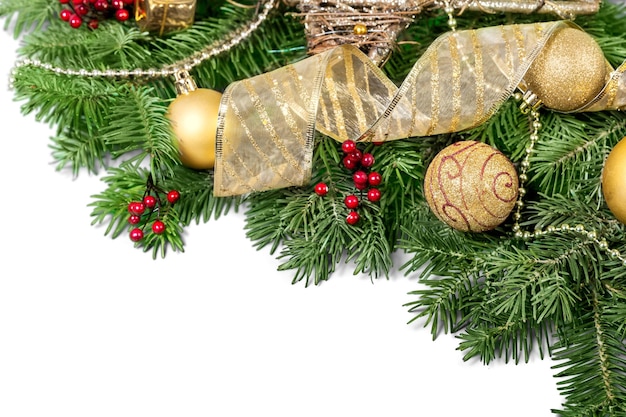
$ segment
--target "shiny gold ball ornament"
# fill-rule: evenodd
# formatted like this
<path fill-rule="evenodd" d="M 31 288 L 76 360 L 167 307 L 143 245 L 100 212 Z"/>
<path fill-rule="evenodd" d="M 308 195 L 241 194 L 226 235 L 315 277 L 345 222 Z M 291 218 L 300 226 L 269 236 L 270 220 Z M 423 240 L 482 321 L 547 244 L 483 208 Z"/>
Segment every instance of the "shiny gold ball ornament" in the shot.
<path fill-rule="evenodd" d="M 428 167 L 425 175 L 424 186 L 425 197 L 432 212 L 443 222 L 460 231 L 481 232 L 493 229 L 502 223 L 508 216 L 515 205 L 518 194 L 519 180 L 514 166 L 506 156 L 496 149 L 484 143 L 475 141 L 460 141 L 446 147 L 436 155 Z"/>
<path fill-rule="evenodd" d="M 602 174 L 602 190 L 604 198 L 609 209 L 620 222 L 626 224 L 626 136 L 618 142 L 618 143 L 611 151 L 604 163 Z"/>
<path fill-rule="evenodd" d="M 184 88 L 179 88 L 179 95 L 170 103 L 166 116 L 170 120 L 175 138 L 175 143 L 180 153 L 181 162 L 187 167 L 200 170 L 210 169 L 214 167 L 218 115 L 222 93 L 213 90 L 198 88 L 191 81 L 187 80 L 188 85 Z"/>
<path fill-rule="evenodd" d="M 590 102 L 603 88 L 607 79 L 607 65 L 603 52 L 593 38 L 585 32 L 578 29 L 566 27 L 553 34 L 530 67 L 524 78 L 528 87 L 543 103 L 545 107 L 555 110 L 567 112 L 575 110 Z"/>
<path fill-rule="evenodd" d="M 362 36 L 367 34 L 368 33 L 368 29 L 366 25 L 361 23 L 356 23 L 353 28 L 353 32 L 355 35 Z"/>

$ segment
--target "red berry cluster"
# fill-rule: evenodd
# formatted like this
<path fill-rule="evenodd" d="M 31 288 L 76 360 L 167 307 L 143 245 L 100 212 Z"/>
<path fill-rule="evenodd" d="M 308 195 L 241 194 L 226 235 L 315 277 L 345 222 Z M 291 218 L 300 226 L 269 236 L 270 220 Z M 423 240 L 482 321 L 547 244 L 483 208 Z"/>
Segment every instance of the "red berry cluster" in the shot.
<path fill-rule="evenodd" d="M 141 201 L 133 201 L 128 204 L 128 210 L 130 214 L 128 221 L 130 224 L 136 226 L 130 232 L 129 236 L 132 241 L 137 242 L 144 238 L 144 229 L 150 222 L 154 213 L 157 217 L 151 224 L 151 229 L 154 234 L 162 234 L 166 228 L 165 223 L 161 220 L 162 202 L 159 196 L 160 190 L 155 187 L 149 179 L 148 188 Z M 176 203 L 180 197 L 180 193 L 176 190 L 171 190 L 166 194 L 166 198 L 170 205 Z M 143 219 L 143 225 L 139 226 Z"/>
<path fill-rule="evenodd" d="M 134 0 L 59 0 L 59 2 L 67 7 L 61 10 L 59 15 L 62 20 L 68 22 L 72 28 L 77 28 L 81 27 L 83 23 L 87 22 L 88 27 L 92 29 L 97 29 L 101 20 L 107 19 L 113 17 L 120 22 L 128 20 L 130 18 Z"/>
<path fill-rule="evenodd" d="M 344 204 L 350 211 L 346 218 L 346 222 L 351 225 L 356 224 L 360 219 L 360 215 L 356 210 L 360 204 L 360 198 L 364 198 L 364 191 L 367 190 L 366 198 L 371 202 L 378 202 L 381 197 L 381 192 L 377 187 L 382 181 L 381 175 L 375 171 L 370 171 L 375 161 L 374 156 L 370 153 L 365 153 L 358 149 L 356 142 L 351 140 L 347 140 L 342 143 L 341 147 L 344 154 L 342 162 L 344 167 L 352 172 L 352 178 L 355 188 L 359 191 L 360 197 L 354 193 L 349 195 L 344 198 Z M 328 186 L 324 183 L 318 183 L 315 187 L 315 193 L 323 197 L 328 191 Z"/>

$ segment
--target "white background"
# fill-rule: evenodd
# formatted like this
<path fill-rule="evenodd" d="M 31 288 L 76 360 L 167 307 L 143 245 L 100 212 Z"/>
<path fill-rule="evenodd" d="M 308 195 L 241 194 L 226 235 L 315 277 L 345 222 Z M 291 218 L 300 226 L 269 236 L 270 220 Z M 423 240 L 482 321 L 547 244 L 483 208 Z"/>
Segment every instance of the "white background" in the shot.
<path fill-rule="evenodd" d="M 90 196 L 105 190 L 99 177 L 56 171 L 49 148 L 51 128 L 22 113 L 6 83 L 19 44 L 5 31 L 0 33 L 0 114 L 2 143 L 0 225 L 0 417 L 62 417 L 259 416 L 462 416 L 548 416 L 563 401 L 557 392 L 552 360 L 534 358 L 527 364 L 463 362 L 455 337 L 443 334 L 435 342 L 422 323 L 408 325 L 411 316 L 403 304 L 414 299 L 406 293 L 419 288 L 415 277 L 396 273 L 391 279 L 372 282 L 365 276 L 353 276 L 349 267 L 318 287 L 291 284 L 292 273 L 275 271 L 279 263 L 267 250 L 257 251 L 245 236 L 243 213 L 232 213 L 223 218 L 186 229 L 186 252 L 153 260 L 151 254 L 136 250 L 127 238 L 110 239 L 101 228 L 90 225 Z"/>

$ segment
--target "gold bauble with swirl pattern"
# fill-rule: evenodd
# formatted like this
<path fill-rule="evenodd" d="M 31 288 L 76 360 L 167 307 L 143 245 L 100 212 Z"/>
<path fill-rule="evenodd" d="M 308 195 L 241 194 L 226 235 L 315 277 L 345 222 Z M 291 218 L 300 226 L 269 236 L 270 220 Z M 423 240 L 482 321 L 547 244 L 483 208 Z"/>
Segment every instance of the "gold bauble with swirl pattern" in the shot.
<path fill-rule="evenodd" d="M 187 93 L 179 95 L 170 103 L 166 116 L 170 120 L 176 141 L 175 143 L 180 153 L 181 162 L 187 167 L 202 170 L 214 168 L 218 113 L 222 94 L 214 90 L 199 88 Z"/>
<path fill-rule="evenodd" d="M 574 28 L 566 27 L 553 34 L 530 67 L 524 78 L 528 87 L 543 103 L 545 107 L 555 110 L 566 112 L 575 110 L 590 102 L 603 88 L 607 79 L 607 64 L 603 53 L 596 41 L 586 32 Z"/>
<path fill-rule="evenodd" d="M 484 143 L 475 141 L 460 141 L 446 147 L 436 155 L 428 167 L 425 175 L 424 192 L 428 204 L 434 214 L 442 221 L 455 229 L 462 231 L 481 232 L 493 229 L 502 223 L 508 216 L 514 207 L 518 194 L 519 180 L 514 166 L 506 156 L 496 149 Z"/>
<path fill-rule="evenodd" d="M 611 151 L 605 161 L 602 172 L 602 190 L 604 198 L 609 209 L 620 222 L 626 224 L 626 136 L 618 142 L 618 143 Z"/>

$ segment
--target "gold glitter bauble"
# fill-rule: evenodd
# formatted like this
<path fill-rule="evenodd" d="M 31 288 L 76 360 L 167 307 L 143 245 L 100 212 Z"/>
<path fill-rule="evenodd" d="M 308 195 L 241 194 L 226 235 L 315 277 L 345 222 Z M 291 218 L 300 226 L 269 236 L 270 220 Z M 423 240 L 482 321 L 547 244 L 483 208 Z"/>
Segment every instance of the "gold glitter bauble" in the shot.
<path fill-rule="evenodd" d="M 218 113 L 222 94 L 213 90 L 200 88 L 178 96 L 173 100 L 168 109 L 167 116 L 172 123 L 173 132 L 176 138 L 176 144 L 179 150 L 181 162 L 188 167 L 201 170 L 214 168 Z"/>
<path fill-rule="evenodd" d="M 443 222 L 460 231 L 480 232 L 493 229 L 499 225 L 507 218 L 514 206 L 518 195 L 519 182 L 516 170 L 508 158 L 498 150 L 484 143 L 475 141 L 461 141 L 447 147 L 437 154 L 430 164 L 426 172 L 424 184 L 424 191 L 427 202 L 434 214 Z"/>
<path fill-rule="evenodd" d="M 573 28 L 563 28 L 551 37 L 530 67 L 524 78 L 529 88 L 543 103 L 548 108 L 559 111 L 573 111 L 590 102 L 601 90 L 605 84 L 607 76 L 607 65 L 603 52 L 593 38 L 583 31 Z"/>
<path fill-rule="evenodd" d="M 602 172 L 602 191 L 607 205 L 610 210 L 620 222 L 626 224 L 626 136 L 617 144 L 609 154 L 604 164 Z"/>

